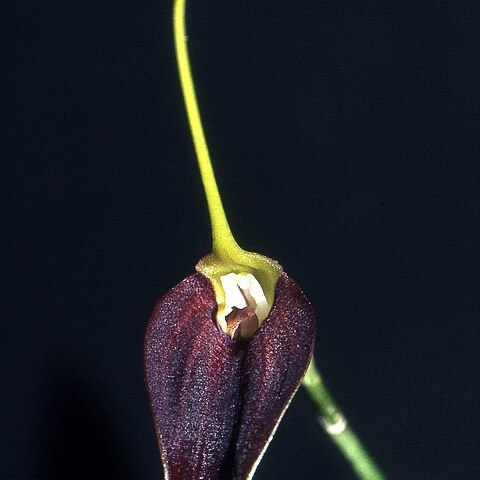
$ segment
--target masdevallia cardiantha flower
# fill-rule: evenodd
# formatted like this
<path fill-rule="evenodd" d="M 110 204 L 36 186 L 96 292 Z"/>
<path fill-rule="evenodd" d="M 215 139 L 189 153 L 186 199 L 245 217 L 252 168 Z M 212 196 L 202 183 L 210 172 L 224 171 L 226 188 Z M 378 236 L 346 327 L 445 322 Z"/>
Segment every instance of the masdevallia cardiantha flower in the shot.
<path fill-rule="evenodd" d="M 188 59 L 184 20 L 185 0 L 175 0 L 174 23 L 176 50 L 181 82 L 212 224 L 213 251 L 197 263 L 197 271 L 174 287 L 158 301 L 150 318 L 145 338 L 145 377 L 166 478 L 173 480 L 211 480 L 223 478 L 242 480 L 251 478 L 282 416 L 298 387 L 312 356 L 314 337 L 314 315 L 310 304 L 298 286 L 284 273 L 278 263 L 264 256 L 241 249 L 232 236 L 220 198 L 201 125 Z"/>
<path fill-rule="evenodd" d="M 172 480 L 232 478 L 240 480 L 250 478 L 274 433 L 280 419 L 297 389 L 309 363 L 313 350 L 314 328 L 314 316 L 311 305 L 295 282 L 283 272 L 276 283 L 273 304 L 262 324 L 247 338 L 233 338 L 219 326 L 216 316 L 218 305 L 212 283 L 204 274 L 197 272 L 188 277 L 173 288 L 157 302 L 148 325 L 145 343 L 145 360 L 146 378 L 156 430 L 166 476 Z M 251 307 L 247 306 L 237 311 L 237 316 L 247 311 L 242 322 L 249 322 L 256 316 Z"/>

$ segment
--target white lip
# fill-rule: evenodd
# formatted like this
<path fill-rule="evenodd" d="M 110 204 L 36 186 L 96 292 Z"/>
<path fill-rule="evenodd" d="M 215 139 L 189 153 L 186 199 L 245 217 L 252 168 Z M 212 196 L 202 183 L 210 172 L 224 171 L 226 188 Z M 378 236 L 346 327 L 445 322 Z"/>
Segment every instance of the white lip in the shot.
<path fill-rule="evenodd" d="M 249 273 L 241 273 L 237 274 L 232 272 L 220 277 L 225 299 L 223 305 L 218 305 L 217 318 L 218 323 L 225 332 L 226 330 L 226 324 L 225 317 L 231 313 L 234 307 L 238 309 L 242 309 L 248 306 L 252 308 L 261 324 L 268 314 L 270 309 L 266 297 L 262 288 L 255 276 Z"/>

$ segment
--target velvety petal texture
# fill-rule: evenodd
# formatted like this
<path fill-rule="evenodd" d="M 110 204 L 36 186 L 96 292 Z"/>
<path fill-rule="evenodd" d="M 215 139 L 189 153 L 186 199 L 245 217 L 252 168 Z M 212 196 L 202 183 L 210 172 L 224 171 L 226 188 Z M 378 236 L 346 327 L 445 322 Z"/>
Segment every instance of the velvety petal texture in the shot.
<path fill-rule="evenodd" d="M 147 386 L 166 477 L 175 480 L 218 479 L 222 477 L 241 480 L 251 478 L 257 464 L 270 440 L 281 417 L 296 390 L 307 367 L 313 350 L 314 332 L 314 313 L 308 301 L 299 288 L 285 273 L 277 281 L 274 305 L 263 325 L 248 342 L 233 340 L 215 325 L 216 300 L 212 285 L 204 275 L 196 272 L 177 285 L 158 301 L 148 324 L 145 341 L 145 370 Z"/>

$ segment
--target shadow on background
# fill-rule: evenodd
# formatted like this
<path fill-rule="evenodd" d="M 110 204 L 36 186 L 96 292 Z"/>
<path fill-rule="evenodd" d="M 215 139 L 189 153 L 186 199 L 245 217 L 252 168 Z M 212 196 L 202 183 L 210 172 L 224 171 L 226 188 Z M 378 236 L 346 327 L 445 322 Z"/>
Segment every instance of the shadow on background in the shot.
<path fill-rule="evenodd" d="M 46 420 L 44 429 L 45 441 L 42 456 L 39 463 L 42 478 L 51 480 L 80 479 L 90 479 L 115 480 L 132 478 L 132 470 L 127 459 L 127 454 L 109 414 L 108 407 L 95 391 L 95 386 L 80 371 L 57 366 L 47 404 Z"/>

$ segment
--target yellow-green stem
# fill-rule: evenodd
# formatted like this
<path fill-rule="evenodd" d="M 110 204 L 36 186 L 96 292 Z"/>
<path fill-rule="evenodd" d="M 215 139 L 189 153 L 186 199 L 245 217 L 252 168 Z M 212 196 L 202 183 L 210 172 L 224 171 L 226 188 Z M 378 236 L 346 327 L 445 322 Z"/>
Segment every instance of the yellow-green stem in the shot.
<path fill-rule="evenodd" d="M 208 205 L 212 230 L 213 252 L 221 257 L 225 251 L 239 248 L 231 232 L 224 210 L 215 177 L 203 129 L 192 76 L 187 46 L 187 39 L 185 23 L 185 0 L 175 0 L 174 7 L 174 35 L 176 52 L 181 84 L 189 122 L 197 157 Z"/>
<path fill-rule="evenodd" d="M 303 385 L 310 397 L 316 407 L 318 420 L 332 440 L 339 449 L 349 463 L 360 480 L 385 480 L 385 478 L 356 435 L 349 426 L 345 417 L 329 393 L 312 359 L 311 363 L 303 380 Z"/>
<path fill-rule="evenodd" d="M 212 254 L 205 257 L 197 264 L 197 269 L 211 280 L 215 290 L 218 305 L 222 304 L 224 300 L 224 294 L 220 281 L 221 276 L 231 272 L 239 273 L 243 272 L 253 274 L 262 287 L 270 307 L 273 305 L 275 285 L 282 270 L 280 265 L 272 259 L 256 253 L 246 251 L 239 247 L 231 232 L 224 210 L 215 178 L 198 107 L 188 54 L 185 20 L 185 0 L 175 0 L 173 17 L 176 54 L 183 94 L 199 167 L 208 205 L 212 231 Z"/>

